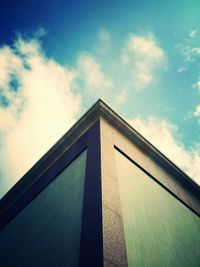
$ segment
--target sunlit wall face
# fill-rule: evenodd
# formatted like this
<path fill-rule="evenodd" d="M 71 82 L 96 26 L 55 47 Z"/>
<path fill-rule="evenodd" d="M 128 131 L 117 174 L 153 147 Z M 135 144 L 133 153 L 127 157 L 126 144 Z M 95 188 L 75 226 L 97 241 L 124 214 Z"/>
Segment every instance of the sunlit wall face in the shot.
<path fill-rule="evenodd" d="M 158 184 L 139 168 L 120 153 L 115 151 L 116 159 L 117 172 L 119 183 L 122 212 L 128 261 L 128 267 L 139 267 L 143 266 L 148 267 L 164 266 L 189 267 L 199 267 L 200 261 L 200 218 L 180 202 L 173 196 Z"/>
<path fill-rule="evenodd" d="M 74 267 L 78 266 L 81 227 L 83 200 L 84 184 L 85 178 L 86 150 L 69 165 L 36 197 L 9 223 L 0 231 L 0 266 L 53 266 L 58 267 L 67 266 Z"/>

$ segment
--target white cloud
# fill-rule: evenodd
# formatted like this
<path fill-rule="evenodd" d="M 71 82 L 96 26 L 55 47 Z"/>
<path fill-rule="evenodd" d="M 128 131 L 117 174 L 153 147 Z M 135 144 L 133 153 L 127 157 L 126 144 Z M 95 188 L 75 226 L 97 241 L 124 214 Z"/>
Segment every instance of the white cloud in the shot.
<path fill-rule="evenodd" d="M 101 66 L 93 56 L 87 53 L 81 53 L 79 56 L 77 66 L 79 78 L 83 81 L 85 86 L 85 90 L 90 93 L 99 97 L 100 97 L 109 93 L 109 92 L 113 86 L 113 82 L 107 76 L 103 71 Z"/>
<path fill-rule="evenodd" d="M 181 73 L 187 70 L 187 67 L 185 66 L 180 66 L 179 68 L 178 66 L 177 72 L 180 73 Z"/>
<path fill-rule="evenodd" d="M 129 121 L 137 131 L 138 131 L 165 155 L 173 162 L 188 174 L 192 178 L 200 185 L 200 152 L 199 147 L 194 148 L 190 150 L 186 149 L 182 143 L 181 144 L 180 135 L 176 126 L 164 120 L 159 120 L 155 118 L 150 118 L 147 120 L 143 120 L 136 118 L 138 119 L 133 119 Z"/>
<path fill-rule="evenodd" d="M 104 54 L 104 53 L 108 52 L 109 49 L 111 44 L 111 39 L 110 34 L 106 29 L 102 28 L 98 31 L 98 35 L 99 43 L 98 48 L 99 52 Z"/>
<path fill-rule="evenodd" d="M 134 86 L 138 89 L 141 89 L 149 84 L 155 80 L 155 70 L 161 69 L 165 67 L 167 62 L 165 53 L 163 49 L 159 45 L 154 35 L 150 34 L 146 35 L 146 36 L 134 34 L 129 34 L 126 42 L 122 52 L 122 60 L 123 64 L 127 66 L 131 73 Z"/>
<path fill-rule="evenodd" d="M 177 44 L 175 47 L 176 52 L 181 55 L 182 61 L 182 66 L 180 66 L 177 70 L 178 72 L 182 72 L 187 70 L 191 67 L 193 68 L 192 71 L 194 73 L 196 72 L 197 77 L 195 82 L 193 83 L 192 88 L 196 88 L 200 92 L 200 74 L 199 70 L 200 66 L 199 62 L 200 56 L 200 47 L 198 41 L 195 37 L 197 36 L 197 30 L 192 30 L 189 35 L 191 39 L 184 39 L 186 40 L 182 43 Z M 194 109 L 196 110 L 192 112 L 190 118 L 195 117 L 200 117 L 200 105 L 197 105 Z"/>
<path fill-rule="evenodd" d="M 197 34 L 197 30 L 195 29 L 196 30 L 191 30 L 189 33 L 189 37 L 194 38 L 195 38 Z"/>
<path fill-rule="evenodd" d="M 120 104 L 125 103 L 127 99 L 128 96 L 127 91 L 126 89 L 123 89 L 119 91 L 116 97 L 116 102 Z"/>
<path fill-rule="evenodd" d="M 23 75 L 24 71 L 24 69 L 22 61 L 13 51 L 10 47 L 6 46 L 5 46 L 0 49 L 0 64 L 1 68 L 0 75 L 0 100 L 4 99 L 4 103 L 7 105 L 2 110 L 0 107 L 0 128 L 5 130 L 11 127 L 14 123 L 14 121 L 18 115 L 18 111 L 23 107 L 23 98 L 21 97 L 23 94 L 23 90 L 21 90 L 21 84 L 20 86 L 21 80 L 21 75 Z M 20 90 L 17 91 L 13 90 L 15 88 L 10 88 L 12 84 L 10 84 L 10 81 L 14 79 L 17 72 L 18 74 L 18 86 Z M 2 101 L 0 101 L 0 105 L 3 105 Z"/>
<path fill-rule="evenodd" d="M 31 57 L 36 56 L 39 54 L 42 54 L 41 46 L 40 45 L 39 40 L 35 39 L 26 40 L 19 36 L 17 40 L 15 42 L 14 47 L 15 47 L 17 52 L 23 56 L 27 58 Z"/>
<path fill-rule="evenodd" d="M 196 87 L 200 92 L 200 76 L 199 78 L 195 85 L 193 86 Z"/>
<path fill-rule="evenodd" d="M 199 118 L 198 122 L 200 123 L 200 104 L 198 105 L 197 105 L 194 112 L 193 111 L 193 116 L 196 117 L 198 117 Z M 196 83 L 195 85 L 194 83 L 194 87 L 198 89 L 200 94 L 200 77 L 199 77 L 197 82 Z"/>
<path fill-rule="evenodd" d="M 193 116 L 200 117 L 200 106 L 199 104 L 196 108 L 194 113 L 192 114 L 195 115 Z"/>
<path fill-rule="evenodd" d="M 195 44 L 191 44 L 188 42 L 184 43 L 181 43 L 176 45 L 175 47 L 175 51 L 181 55 L 183 62 L 183 64 L 178 68 L 178 72 L 180 72 L 180 70 L 184 70 L 182 71 L 188 70 L 192 63 L 194 63 L 200 56 L 200 47 L 198 46 L 193 45 Z"/>
<path fill-rule="evenodd" d="M 47 59 L 43 53 L 40 45 L 37 40 L 24 40 L 21 38 L 15 42 L 14 48 L 6 47 L 0 48 L 0 63 L 1 67 L 0 86 L 3 95 L 8 99 L 9 103 L 8 107 L 0 106 L 0 132 L 3 133 L 3 141 L 1 142 L 0 155 L 1 162 L 0 169 L 1 174 L 0 187 L 0 195 L 4 193 L 11 186 L 65 133 L 69 127 L 74 121 L 76 116 L 80 109 L 80 96 L 73 93 L 72 86 L 76 76 L 76 72 L 63 67 L 51 59 Z M 15 91 L 12 91 L 10 82 L 11 74 L 15 76 L 19 83 Z"/>
<path fill-rule="evenodd" d="M 143 88 L 155 80 L 155 77 L 159 77 L 158 71 L 166 66 L 167 61 L 166 56 L 163 50 L 159 45 L 155 37 L 150 33 L 145 36 L 134 34 L 129 34 L 122 50 L 121 56 L 108 63 L 102 65 L 102 61 L 90 53 L 84 52 L 80 53 L 77 59 L 77 76 L 80 80 L 77 84 L 83 88 L 83 92 L 88 94 L 92 97 L 101 97 L 108 100 L 114 101 L 118 104 L 126 101 L 128 92 L 133 88 L 137 90 Z M 108 48 L 110 41 L 110 33 L 104 29 L 100 29 L 99 32 L 100 44 L 104 43 L 104 45 Z M 125 91 L 120 89 L 126 87 Z"/>
<path fill-rule="evenodd" d="M 199 104 L 196 108 L 196 109 L 194 113 L 195 116 L 200 116 L 200 106 Z"/>

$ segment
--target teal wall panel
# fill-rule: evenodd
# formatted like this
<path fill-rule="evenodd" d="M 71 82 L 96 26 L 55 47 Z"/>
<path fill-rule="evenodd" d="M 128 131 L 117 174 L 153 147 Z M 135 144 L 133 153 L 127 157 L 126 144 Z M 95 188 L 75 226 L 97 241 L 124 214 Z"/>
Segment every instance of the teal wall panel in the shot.
<path fill-rule="evenodd" d="M 180 202 L 124 156 L 116 150 L 116 160 L 117 172 L 119 183 L 122 212 L 127 252 L 129 267 L 200 267 L 200 218 Z"/>
<path fill-rule="evenodd" d="M 86 151 L 85 151 L 69 165 L 64 170 L 12 220 L 0 231 L 0 266 L 3 267 L 47 266 L 58 267 L 67 266 L 74 267 L 78 266 L 81 228 L 82 211 L 85 175 L 86 157 Z"/>

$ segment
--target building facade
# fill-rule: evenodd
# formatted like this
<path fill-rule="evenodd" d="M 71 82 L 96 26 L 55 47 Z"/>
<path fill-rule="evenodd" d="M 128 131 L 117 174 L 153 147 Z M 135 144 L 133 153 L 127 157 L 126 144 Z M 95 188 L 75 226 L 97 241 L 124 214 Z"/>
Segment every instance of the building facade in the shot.
<path fill-rule="evenodd" d="M 99 266 L 160 267 L 164 266 L 185 267 L 200 267 L 200 187 L 145 139 L 124 120 L 100 99 L 33 167 L 0 201 L 0 266 L 4 267 L 41 266 L 60 267 L 65 266 L 74 267 L 79 266 L 94 267 Z"/>

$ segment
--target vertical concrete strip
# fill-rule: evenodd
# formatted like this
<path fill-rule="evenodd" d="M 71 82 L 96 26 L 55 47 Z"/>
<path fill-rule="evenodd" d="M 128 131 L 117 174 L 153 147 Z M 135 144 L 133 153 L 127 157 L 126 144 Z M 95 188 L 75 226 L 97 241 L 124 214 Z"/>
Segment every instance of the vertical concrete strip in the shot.
<path fill-rule="evenodd" d="M 128 266 L 127 261 L 124 232 L 123 225 L 123 221 L 121 211 L 119 188 L 116 170 L 113 139 L 112 136 L 112 131 L 108 124 L 102 119 L 100 119 L 101 141 L 101 168 L 102 190 L 102 209 L 103 231 L 103 256 L 104 266 L 110 266 L 123 267 Z"/>

